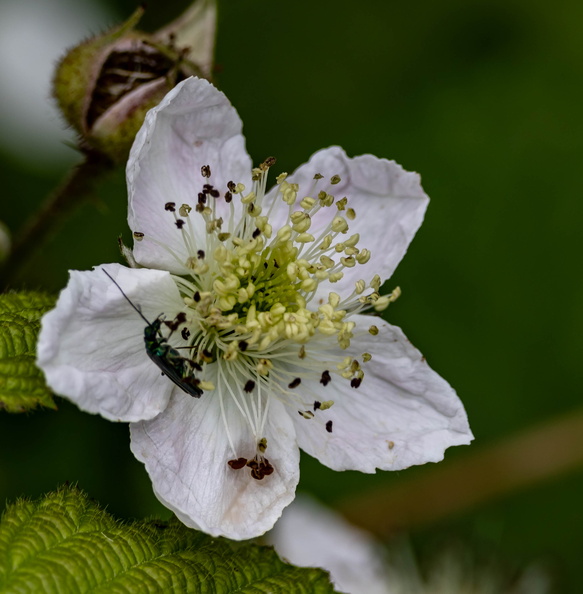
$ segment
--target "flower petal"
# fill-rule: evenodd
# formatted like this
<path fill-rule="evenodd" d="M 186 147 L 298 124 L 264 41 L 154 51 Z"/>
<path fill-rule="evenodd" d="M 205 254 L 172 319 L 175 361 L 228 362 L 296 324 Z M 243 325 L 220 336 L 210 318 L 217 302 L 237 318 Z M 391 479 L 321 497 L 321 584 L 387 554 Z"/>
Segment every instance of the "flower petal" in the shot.
<path fill-rule="evenodd" d="M 144 345 L 144 321 L 102 270 L 107 270 L 131 300 L 142 309 L 144 316 L 152 321 L 162 312 L 171 320 L 184 305 L 169 273 L 144 269 L 128 269 L 115 263 L 98 267 L 91 271 L 71 271 L 68 285 L 61 293 L 55 309 L 43 317 L 39 339 L 37 363 L 45 373 L 48 385 L 57 393 L 70 399 L 87 412 L 98 413 L 108 419 L 118 421 L 135 421 L 152 418 L 164 409 L 175 386 L 168 378 L 161 376 L 160 369 L 148 358 Z"/>
<path fill-rule="evenodd" d="M 324 464 L 335 470 L 351 469 L 372 473 L 375 469 L 396 470 L 415 465 L 442 460 L 446 449 L 451 446 L 467 444 L 473 439 L 462 403 L 448 383 L 429 367 L 421 353 L 411 344 L 400 329 L 385 322 L 381 318 L 359 315 L 351 318 L 357 323 L 351 345 L 345 353 L 362 361 L 362 353 L 369 352 L 373 359 L 361 365 L 365 375 L 359 389 L 351 388 L 350 382 L 335 376 L 326 388 L 313 382 L 305 388 L 318 396 L 318 400 L 335 400 L 331 409 L 316 412 L 313 419 L 292 416 L 301 448 Z M 378 335 L 373 336 L 366 330 L 374 323 L 379 329 Z M 331 432 L 325 431 L 325 422 L 332 420 Z"/>
<path fill-rule="evenodd" d="M 128 224 L 133 231 L 143 233 L 144 239 L 135 243 L 134 254 L 137 261 L 145 266 L 169 270 L 178 273 L 184 272 L 183 263 L 189 255 L 173 217 L 164 207 L 166 203 L 187 204 L 194 208 L 203 184 L 210 183 L 224 195 L 228 181 L 241 182 L 250 188 L 251 161 L 246 151 L 240 118 L 224 94 L 203 79 L 189 78 L 176 86 L 159 105 L 148 113 L 132 147 L 126 171 L 129 196 Z M 200 227 L 199 233 L 204 234 L 202 216 L 191 216 L 192 223 Z M 200 174 L 203 165 L 210 165 L 211 177 L 207 179 Z M 160 247 L 156 241 L 165 245 L 178 256 L 178 260 L 166 249 Z"/>
<path fill-rule="evenodd" d="M 266 537 L 268 544 L 272 544 L 278 553 L 292 564 L 304 567 L 320 567 L 330 572 L 331 580 L 337 590 L 354 594 L 387 594 L 394 591 L 389 587 L 390 581 L 380 544 L 368 533 L 350 524 L 338 514 L 308 496 L 300 494 L 294 502 L 287 508 L 274 528 Z"/>
<path fill-rule="evenodd" d="M 180 393 L 173 396 L 166 410 L 153 420 L 131 425 L 132 449 L 135 456 L 145 464 L 158 499 L 175 513 L 182 522 L 212 535 L 241 540 L 259 536 L 272 527 L 284 508 L 293 500 L 299 477 L 299 451 L 296 444 L 293 425 L 283 405 L 273 398 L 265 430 L 268 446 L 265 454 L 275 471 L 261 480 L 252 479 L 249 468 L 233 469 L 226 463 L 235 457 L 254 457 L 257 445 L 252 441 L 248 427 L 232 402 L 226 400 L 224 404 L 229 433 L 237 450 L 236 455 L 232 452 L 222 416 L 218 393 L 206 391 L 198 401 Z"/>
<path fill-rule="evenodd" d="M 313 154 L 308 163 L 301 166 L 287 178 L 287 182 L 299 184 L 301 197 L 310 192 L 314 182 L 314 175 L 319 173 L 325 177 L 318 182 L 314 194 L 324 191 L 333 195 L 338 199 L 348 196 L 348 207 L 355 209 L 356 219 L 347 221 L 350 227 L 346 235 L 339 235 L 338 242 L 358 232 L 361 237 L 358 247 L 371 249 L 372 254 L 368 263 L 344 269 L 344 278 L 333 286 L 333 290 L 340 293 L 345 290 L 352 291 L 353 283 L 361 277 L 367 281 L 375 274 L 379 274 L 382 280 L 388 279 L 393 273 L 421 224 L 429 199 L 420 185 L 420 176 L 416 173 L 407 172 L 397 163 L 368 154 L 349 158 L 341 147 L 330 147 Z M 345 211 L 338 212 L 336 206 L 320 210 L 313 218 L 310 233 L 317 237 L 318 231 L 324 229 L 336 214 L 345 215 Z M 287 208 L 276 208 L 274 214 L 282 219 L 276 223 L 283 224 L 283 218 L 287 215 Z M 338 184 L 330 184 L 330 178 L 337 174 L 341 180 Z M 272 190 L 266 200 L 266 204 L 271 203 L 276 190 Z M 326 296 L 330 289 L 330 284 L 322 287 Z"/>

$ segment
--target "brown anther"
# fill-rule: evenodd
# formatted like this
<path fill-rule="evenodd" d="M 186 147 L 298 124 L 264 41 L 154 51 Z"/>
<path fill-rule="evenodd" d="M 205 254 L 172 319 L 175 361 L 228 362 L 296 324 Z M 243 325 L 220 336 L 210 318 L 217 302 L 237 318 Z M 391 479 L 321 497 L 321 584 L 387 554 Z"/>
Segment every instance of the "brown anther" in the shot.
<path fill-rule="evenodd" d="M 300 378 L 296 378 L 291 382 L 289 383 L 288 388 L 293 389 L 299 386 L 301 382 L 301 380 Z"/>
<path fill-rule="evenodd" d="M 197 258 L 201 260 L 205 258 L 205 252 L 202 250 L 198 250 L 197 253 Z"/>
<path fill-rule="evenodd" d="M 210 178 L 211 174 L 211 170 L 209 165 L 203 165 L 201 168 L 201 175 L 206 178 Z"/>
<path fill-rule="evenodd" d="M 175 224 L 179 230 L 182 229 L 185 223 L 185 221 L 181 219 L 177 219 L 175 222 Z"/>
<path fill-rule="evenodd" d="M 333 422 L 334 421 L 330 420 L 326 423 L 326 431 L 330 433 L 332 433 L 333 427 Z"/>
<path fill-rule="evenodd" d="M 362 379 L 357 377 L 356 378 L 352 378 L 351 383 L 351 387 L 353 388 L 357 388 L 361 385 Z"/>
<path fill-rule="evenodd" d="M 236 184 L 232 181 L 228 181 L 230 182 L 227 182 L 227 187 L 230 192 L 234 192 L 236 188 Z"/>
<path fill-rule="evenodd" d="M 210 194 L 213 198 L 217 198 L 220 196 L 220 192 L 216 189 L 214 188 L 210 190 Z"/>
<path fill-rule="evenodd" d="M 263 164 L 265 167 L 269 168 L 276 164 L 276 158 L 272 156 L 271 156 L 267 158 L 266 158 Z"/>
<path fill-rule="evenodd" d="M 242 352 L 244 352 L 246 351 L 248 347 L 248 343 L 246 341 L 242 340 L 238 343 L 239 350 Z"/>
<path fill-rule="evenodd" d="M 189 338 L 191 334 L 189 330 L 186 327 L 182 329 L 181 334 L 182 337 L 185 341 Z"/>
<path fill-rule="evenodd" d="M 322 374 L 321 376 L 320 383 L 325 386 L 331 381 L 331 377 L 329 371 L 327 370 L 325 370 Z"/>
<path fill-rule="evenodd" d="M 239 458 L 230 460 L 227 462 L 230 467 L 235 470 L 238 470 L 245 467 L 247 464 L 247 459 L 242 457 Z"/>
<path fill-rule="evenodd" d="M 206 196 L 203 192 L 199 192 L 197 198 L 198 202 L 203 204 L 206 203 Z"/>
<path fill-rule="evenodd" d="M 248 380 L 245 385 L 244 387 L 244 391 L 247 393 L 251 393 L 255 387 L 256 383 L 252 380 Z"/>
<path fill-rule="evenodd" d="M 141 241 L 144 237 L 144 233 L 135 231 L 133 232 L 133 236 L 137 241 Z"/>
<path fill-rule="evenodd" d="M 200 202 L 198 202 L 195 208 L 196 212 L 201 213 L 204 211 L 205 207 L 204 203 Z"/>
<path fill-rule="evenodd" d="M 173 202 L 167 202 L 164 207 L 166 211 L 173 212 L 175 212 L 175 208 L 176 204 Z"/>
<path fill-rule="evenodd" d="M 198 303 L 201 299 L 200 292 L 198 291 L 196 291 L 193 296 L 193 300 Z"/>
<path fill-rule="evenodd" d="M 229 191 L 227 191 L 224 196 L 225 200 L 226 203 L 230 203 L 232 200 L 232 193 Z"/>
<path fill-rule="evenodd" d="M 258 237 L 261 233 L 260 229 L 258 228 L 257 228 L 253 231 L 252 236 L 253 240 L 254 239 Z"/>
<path fill-rule="evenodd" d="M 320 409 L 321 405 L 321 402 L 317 401 L 314 401 L 313 407 L 315 411 L 316 410 Z"/>

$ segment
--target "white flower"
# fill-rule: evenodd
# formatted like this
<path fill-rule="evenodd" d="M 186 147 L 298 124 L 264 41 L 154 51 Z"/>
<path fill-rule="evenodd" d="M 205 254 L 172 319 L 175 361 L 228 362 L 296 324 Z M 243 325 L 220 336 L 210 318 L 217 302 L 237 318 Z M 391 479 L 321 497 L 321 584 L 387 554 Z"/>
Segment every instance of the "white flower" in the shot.
<path fill-rule="evenodd" d="M 445 448 L 472 441 L 464 408 L 451 387 L 431 369 L 398 328 L 362 312 L 384 309 L 399 294 L 380 295 L 381 280 L 391 276 L 421 222 L 428 201 L 415 174 L 407 173 L 396 163 L 366 155 L 351 159 L 338 147 L 321 150 L 289 177 L 279 174 L 276 186 L 266 193 L 268 171 L 275 160 L 269 159 L 254 170 L 245 149 L 241 120 L 225 96 L 206 81 L 192 78 L 181 83 L 149 114 L 135 141 L 128 164 L 129 224 L 136 240 L 130 261 L 146 268 L 129 269 L 112 263 L 88 272 L 74 271 L 54 310 L 44 317 L 37 359 L 54 391 L 71 399 L 84 410 L 131 423 L 132 451 L 149 472 L 157 497 L 186 524 L 213 534 L 243 540 L 267 531 L 293 499 L 299 476 L 299 446 L 332 469 L 374 472 L 376 468 L 393 470 L 442 459 Z M 164 314 L 164 335 L 174 347 L 190 347 L 161 358 L 177 367 L 176 385 L 150 359 L 142 341 L 145 322 L 122 295 L 120 287 L 151 323 Z M 166 346 L 158 334 L 158 347 Z"/>

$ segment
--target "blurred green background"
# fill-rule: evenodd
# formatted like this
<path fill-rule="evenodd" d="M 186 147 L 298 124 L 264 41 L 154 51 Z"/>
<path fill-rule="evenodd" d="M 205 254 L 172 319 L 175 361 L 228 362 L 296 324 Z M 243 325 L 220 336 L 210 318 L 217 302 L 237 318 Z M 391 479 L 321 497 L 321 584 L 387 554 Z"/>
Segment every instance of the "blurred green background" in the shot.
<path fill-rule="evenodd" d="M 446 453 L 449 460 L 580 407 L 582 389 L 583 282 L 580 273 L 583 183 L 581 173 L 583 154 L 583 4 L 574 0 L 553 4 L 539 0 L 416 0 L 406 3 L 391 0 L 262 2 L 258 0 L 221 0 L 216 80 L 243 117 L 249 151 L 256 162 L 271 154 L 278 158 L 278 170 L 292 170 L 320 148 L 338 143 L 352 156 L 367 152 L 392 159 L 422 174 L 424 187 L 432 199 L 426 221 L 390 284 L 402 287 L 403 297 L 389 309 L 389 320 L 401 327 L 432 364 L 457 390 L 465 404 L 476 439 L 475 445 Z M 129 452 L 127 428 L 84 413 L 60 399 L 58 412 L 41 411 L 28 415 L 0 415 L 0 500 L 12 500 L 19 495 L 37 496 L 65 481 L 76 482 L 118 516 L 168 515 L 155 499 L 144 470 Z M 494 553 L 513 567 L 535 561 L 548 568 L 560 592 L 581 592 L 580 560 L 583 549 L 583 472 L 578 471 L 484 504 L 449 519 L 413 531 L 414 542 L 427 549 L 453 538 Z M 128 239 L 124 178 L 122 170 L 99 187 L 97 204 L 83 205 L 27 269 L 16 286 L 56 292 L 66 284 L 68 270 L 119 260 L 116 237 L 121 233 Z M 51 137 L 52 149 L 41 126 L 25 132 L 12 120 L 16 103 L 0 103 L 0 172 L 2 187 L 0 219 L 15 230 L 78 158 L 72 149 L 61 150 L 65 133 Z M 425 472 L 424 468 L 372 476 L 332 472 L 304 456 L 300 488 L 330 503 Z M 51 3 L 26 1 L 27 12 L 16 42 L 2 59 L 14 65 L 25 54 L 30 60 L 25 71 L 12 75 L 17 101 L 29 98 L 20 78 L 48 77 L 31 51 L 50 30 L 51 20 L 40 23 L 36 13 Z M 104 0 L 84 16 L 81 5 L 59 0 L 66 11 L 77 13 L 73 41 L 127 17 L 136 5 L 129 0 Z M 189 4 L 184 0 L 150 0 L 142 25 L 151 31 L 175 17 Z M 2 0 L 0 20 L 17 4 Z M 531 457 L 544 455 L 544 442 Z M 49 106 L 48 87 L 41 99 Z M 0 80 L 5 92 L 12 80 Z"/>

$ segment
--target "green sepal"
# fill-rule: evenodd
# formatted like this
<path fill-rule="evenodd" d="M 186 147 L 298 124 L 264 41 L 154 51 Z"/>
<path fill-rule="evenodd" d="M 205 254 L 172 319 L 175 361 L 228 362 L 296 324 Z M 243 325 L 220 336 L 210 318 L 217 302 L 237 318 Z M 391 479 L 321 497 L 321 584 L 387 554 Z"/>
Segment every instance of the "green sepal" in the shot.
<path fill-rule="evenodd" d="M 0 408 L 12 412 L 25 412 L 40 406 L 56 409 L 52 394 L 45 382 L 43 374 L 36 366 L 36 344 L 42 315 L 54 307 L 55 299 L 48 295 L 35 292 L 17 292 L 0 295 Z"/>
<path fill-rule="evenodd" d="M 0 592 L 57 594 L 89 592 L 93 594 L 164 593 L 168 592 L 225 594 L 229 593 L 324 594 L 335 592 L 325 571 L 319 569 L 294 567 L 280 560 L 271 547 L 211 537 L 187 528 L 176 519 L 166 522 L 149 520 L 124 523 L 115 519 L 75 487 L 64 486 L 36 501 L 20 500 L 6 508 L 0 526 Z"/>

